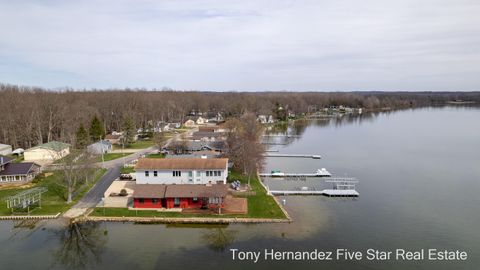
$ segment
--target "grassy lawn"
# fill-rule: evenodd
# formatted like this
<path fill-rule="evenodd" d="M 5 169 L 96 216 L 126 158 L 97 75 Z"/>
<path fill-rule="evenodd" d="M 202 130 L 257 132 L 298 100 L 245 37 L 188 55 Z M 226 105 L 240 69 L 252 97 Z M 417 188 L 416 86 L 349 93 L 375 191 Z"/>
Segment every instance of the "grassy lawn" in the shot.
<path fill-rule="evenodd" d="M 256 194 L 247 197 L 248 203 L 248 214 L 230 214 L 226 215 L 206 214 L 192 214 L 173 212 L 161 212 L 146 210 L 129 210 L 125 208 L 97 208 L 89 215 L 94 216 L 139 217 L 180 217 L 184 218 L 193 217 L 207 217 L 216 218 L 220 217 L 225 218 L 233 217 L 254 218 L 266 218 L 281 219 L 286 218 L 283 212 L 274 200 L 272 196 L 267 195 L 266 191 L 260 183 L 258 177 L 253 177 L 250 182 L 253 190 Z M 248 181 L 246 177 L 236 172 L 232 172 L 229 176 L 229 181 L 239 180 L 243 183 L 247 183 Z"/>
<path fill-rule="evenodd" d="M 104 161 L 108 161 L 113 160 L 127 156 L 133 154 L 131 153 L 108 153 L 103 155 Z M 97 161 L 100 162 L 102 162 L 102 157 L 101 155 L 97 157 Z"/>
<path fill-rule="evenodd" d="M 275 201 L 273 197 L 269 195 L 261 184 L 257 176 L 253 176 L 250 181 L 251 189 L 257 194 L 247 197 L 248 203 L 248 212 L 247 216 L 251 218 L 286 218 L 283 212 Z M 228 177 L 228 181 L 239 180 L 243 184 L 248 184 L 248 178 L 239 173 L 232 171 Z"/>
<path fill-rule="evenodd" d="M 11 210 L 8 209 L 5 201 L 6 197 L 14 195 L 29 188 L 38 187 L 47 187 L 48 191 L 42 194 L 42 207 L 33 207 L 30 213 L 32 215 L 48 215 L 66 211 L 80 199 L 84 196 L 87 191 L 101 178 L 106 171 L 105 169 L 100 169 L 96 171 L 94 180 L 88 183 L 78 187 L 72 203 L 68 204 L 66 202 L 66 189 L 61 183 L 62 172 L 58 171 L 51 173 L 47 172 L 48 177 L 43 174 L 39 175 L 32 183 L 18 187 L 5 187 L 0 190 L 0 215 L 11 215 Z M 27 214 L 26 209 L 24 213 L 15 213 L 18 214 Z"/>
<path fill-rule="evenodd" d="M 125 149 L 144 149 L 155 145 L 155 142 L 152 140 L 139 140 L 129 145 L 125 145 Z M 122 149 L 122 146 L 120 145 L 115 145 L 114 144 L 113 149 L 116 150 Z"/>
<path fill-rule="evenodd" d="M 134 167 L 128 166 L 126 167 L 121 167 L 120 172 L 122 174 L 127 174 L 135 172 L 135 171 Z"/>

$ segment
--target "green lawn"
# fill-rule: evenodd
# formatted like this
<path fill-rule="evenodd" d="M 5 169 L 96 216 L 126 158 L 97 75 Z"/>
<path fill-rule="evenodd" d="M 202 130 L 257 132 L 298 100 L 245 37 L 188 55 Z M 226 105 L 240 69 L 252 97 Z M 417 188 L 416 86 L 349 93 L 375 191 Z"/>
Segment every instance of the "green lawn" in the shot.
<path fill-rule="evenodd" d="M 267 194 L 265 188 L 261 185 L 260 181 L 257 176 L 253 176 L 250 181 L 251 189 L 257 194 L 247 197 L 248 203 L 248 212 L 247 216 L 251 218 L 286 218 L 283 212 L 275 201 L 273 197 Z M 248 178 L 237 172 L 233 171 L 229 174 L 228 181 L 231 182 L 235 180 L 239 180 L 243 184 L 248 183 Z"/>
<path fill-rule="evenodd" d="M 152 140 L 139 140 L 129 145 L 125 145 L 125 149 L 144 149 L 155 145 L 155 142 Z M 113 149 L 117 150 L 122 149 L 122 146 L 120 145 L 114 145 Z"/>
<path fill-rule="evenodd" d="M 180 217 L 184 218 L 193 217 L 209 217 L 216 218 L 220 217 L 227 218 L 231 217 L 250 218 L 263 218 L 282 219 L 286 218 L 284 214 L 272 196 L 268 195 L 266 191 L 260 183 L 258 177 L 253 177 L 250 182 L 253 190 L 257 194 L 247 197 L 248 203 L 248 214 L 230 214 L 226 215 L 208 214 L 190 214 L 174 212 L 161 212 L 146 210 L 129 210 L 125 208 L 97 208 L 89 215 L 96 216 L 105 216 L 128 217 Z M 239 180 L 243 183 L 247 183 L 248 181 L 246 177 L 236 172 L 232 172 L 229 176 L 229 182 L 235 180 Z"/>
<path fill-rule="evenodd" d="M 135 171 L 134 167 L 128 166 L 124 167 L 121 167 L 120 172 L 122 174 L 127 174 L 135 172 Z"/>
<path fill-rule="evenodd" d="M 47 187 L 48 191 L 42 194 L 42 207 L 33 207 L 30 213 L 32 215 L 44 215 L 55 214 L 59 212 L 63 212 L 67 210 L 85 195 L 85 194 L 103 175 L 106 171 L 105 169 L 100 169 L 96 171 L 93 181 L 77 187 L 77 191 L 73 199 L 73 202 L 69 204 L 66 203 L 66 189 L 61 183 L 62 172 L 58 171 L 53 172 L 53 174 L 46 177 L 42 174 L 38 176 L 32 183 L 21 187 L 5 187 L 0 190 L 0 215 L 11 215 L 11 210 L 8 209 L 5 201 L 6 197 L 14 195 L 29 188 L 38 187 Z M 25 210 L 25 214 L 27 214 Z"/>
<path fill-rule="evenodd" d="M 108 153 L 103 155 L 104 161 L 108 161 L 113 160 L 127 156 L 133 154 L 131 153 Z M 102 162 L 102 157 L 100 154 L 97 158 L 98 163 L 99 162 Z"/>

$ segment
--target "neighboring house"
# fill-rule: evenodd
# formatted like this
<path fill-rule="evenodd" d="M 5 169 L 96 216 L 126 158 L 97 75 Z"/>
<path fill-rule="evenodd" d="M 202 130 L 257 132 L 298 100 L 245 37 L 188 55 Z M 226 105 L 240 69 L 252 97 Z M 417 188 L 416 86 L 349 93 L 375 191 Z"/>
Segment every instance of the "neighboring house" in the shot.
<path fill-rule="evenodd" d="M 220 132 L 207 132 L 199 131 L 192 134 L 192 140 L 197 141 L 214 141 L 221 140 L 225 139 L 225 134 Z"/>
<path fill-rule="evenodd" d="M 175 158 L 167 159 L 145 158 L 140 158 L 135 167 L 135 171 L 137 184 L 221 184 L 226 184 L 226 180 L 228 175 L 228 159 L 226 158 L 211 159 L 201 158 Z"/>
<path fill-rule="evenodd" d="M 96 154 L 102 154 L 109 153 L 112 149 L 112 143 L 109 143 L 111 142 L 104 140 L 103 140 L 94 143 L 87 146 L 87 150 L 89 153 Z"/>
<path fill-rule="evenodd" d="M 260 115 L 257 117 L 257 121 L 258 121 L 263 124 L 275 123 L 274 122 L 272 115 Z"/>
<path fill-rule="evenodd" d="M 191 128 L 196 126 L 196 122 L 192 119 L 189 119 L 184 122 L 184 126 L 188 128 Z"/>
<path fill-rule="evenodd" d="M 205 145 L 204 149 L 205 148 L 209 150 L 220 152 L 226 152 L 227 148 L 227 143 L 224 141 L 215 141 L 213 142 L 209 142 Z"/>
<path fill-rule="evenodd" d="M 200 116 L 200 118 L 199 116 L 196 120 L 196 124 L 199 125 L 203 125 L 207 123 L 208 121 L 207 119 Z"/>
<path fill-rule="evenodd" d="M 223 208 L 225 199 L 228 193 L 228 186 L 224 184 L 208 185 L 192 185 L 184 184 L 174 185 L 152 184 L 147 185 L 137 184 L 133 194 L 134 204 L 134 208 L 211 208 Z"/>
<path fill-rule="evenodd" d="M 9 183 L 23 183 L 28 182 L 34 179 L 37 174 L 40 173 L 40 166 L 32 162 L 16 163 L 12 163 L 13 159 L 5 156 L 0 156 L 0 184 Z"/>
<path fill-rule="evenodd" d="M 195 127 L 198 125 L 205 125 L 208 121 L 207 119 L 200 116 L 195 116 L 191 117 L 187 117 L 187 119 L 184 123 L 184 126 L 187 127 L 192 128 L 190 127 Z"/>
<path fill-rule="evenodd" d="M 12 154 L 12 151 L 13 149 L 11 145 L 4 144 L 0 144 L 0 155 L 8 155 Z"/>
<path fill-rule="evenodd" d="M 105 137 L 105 141 L 107 141 L 111 143 L 112 144 L 118 144 L 116 145 L 120 144 L 122 136 L 121 134 L 107 134 Z"/>
<path fill-rule="evenodd" d="M 24 151 L 24 161 L 52 161 L 60 159 L 66 156 L 70 153 L 70 144 L 65 143 L 56 141 L 50 141 L 50 142 L 38 145 L 32 148 L 28 149 Z"/>

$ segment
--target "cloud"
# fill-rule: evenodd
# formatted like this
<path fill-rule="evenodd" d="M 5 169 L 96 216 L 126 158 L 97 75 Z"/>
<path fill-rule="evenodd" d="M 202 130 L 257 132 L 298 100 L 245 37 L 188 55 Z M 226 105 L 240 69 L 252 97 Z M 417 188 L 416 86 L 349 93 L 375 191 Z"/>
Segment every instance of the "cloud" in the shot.
<path fill-rule="evenodd" d="M 480 4 L 476 1 L 416 1 L 412 0 L 392 1 L 206 1 L 109 1 L 5 1 L 0 4 L 0 15 L 4 23 L 0 27 L 0 81 L 4 82 L 49 87 L 69 86 L 79 88 L 137 87 L 158 88 L 165 86 L 177 89 L 222 90 L 421 90 L 479 90 L 480 56 Z"/>

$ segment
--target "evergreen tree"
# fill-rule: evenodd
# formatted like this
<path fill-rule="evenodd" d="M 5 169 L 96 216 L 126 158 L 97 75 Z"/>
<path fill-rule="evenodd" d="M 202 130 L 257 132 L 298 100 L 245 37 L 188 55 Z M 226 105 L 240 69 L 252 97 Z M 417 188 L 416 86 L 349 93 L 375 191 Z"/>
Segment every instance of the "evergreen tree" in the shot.
<path fill-rule="evenodd" d="M 105 133 L 105 131 L 103 127 L 103 125 L 96 115 L 92 118 L 92 119 L 89 132 L 90 138 L 91 140 L 95 142 L 100 140 L 104 137 Z"/>
<path fill-rule="evenodd" d="M 130 116 L 126 116 L 124 119 L 123 126 L 122 124 L 123 131 L 123 135 L 125 144 L 128 145 L 134 142 L 135 133 L 136 133 L 135 129 L 135 125 L 133 120 Z"/>
<path fill-rule="evenodd" d="M 80 125 L 76 132 L 76 148 L 79 149 L 85 149 L 87 146 L 89 142 L 89 135 L 83 124 L 80 124 Z"/>

